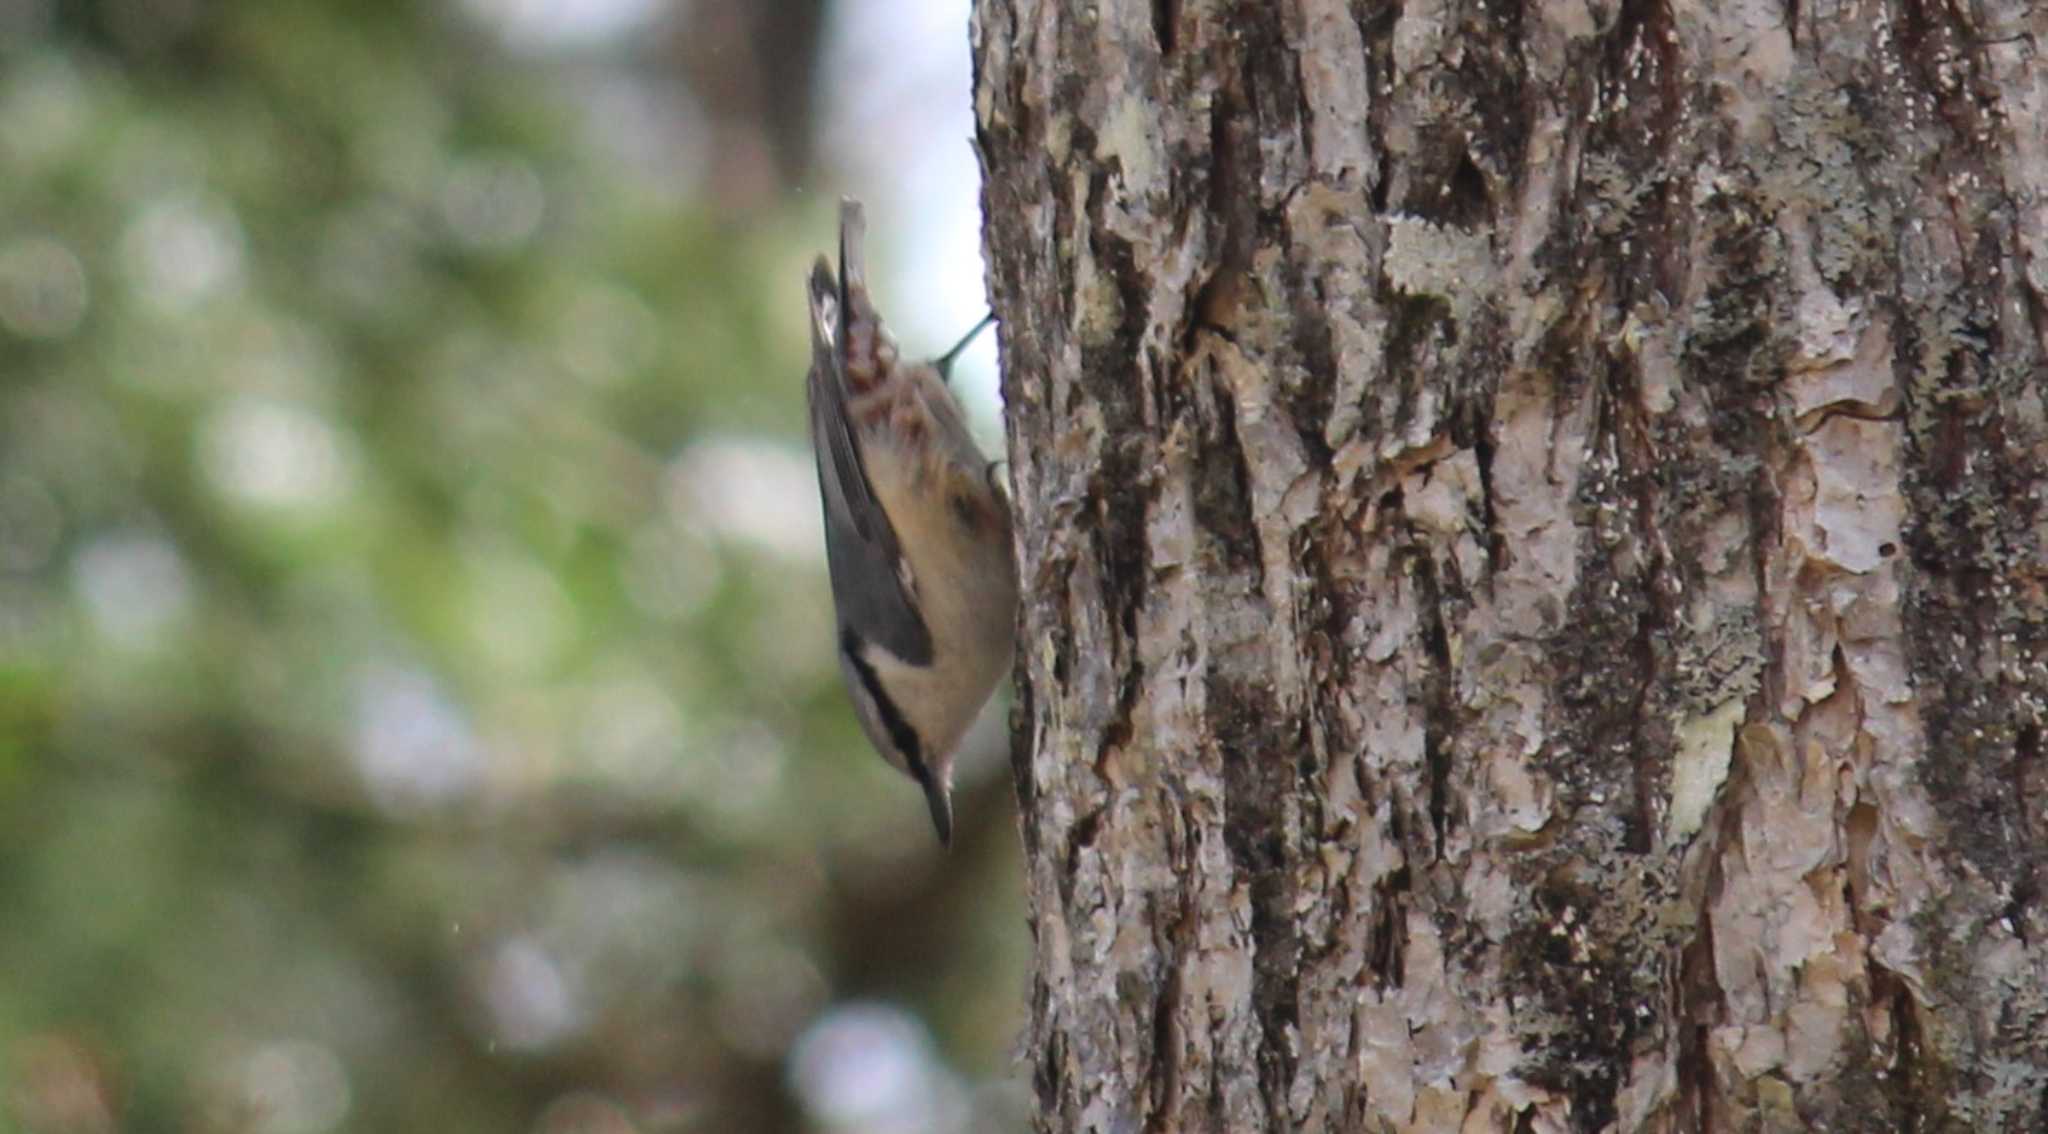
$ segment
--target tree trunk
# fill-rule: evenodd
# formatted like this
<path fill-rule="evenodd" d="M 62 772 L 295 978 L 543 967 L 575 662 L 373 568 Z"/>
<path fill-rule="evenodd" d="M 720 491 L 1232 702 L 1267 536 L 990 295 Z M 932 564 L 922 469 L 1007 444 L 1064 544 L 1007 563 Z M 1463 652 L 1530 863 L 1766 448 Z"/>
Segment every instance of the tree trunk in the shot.
<path fill-rule="evenodd" d="M 2025 3 L 1723 1 L 978 0 L 973 28 L 988 260 L 1001 331 L 1024 598 L 1015 760 L 1037 955 L 1030 1042 L 1043 1131 L 2048 1130 L 2048 829 L 2048 560 L 2043 559 L 2048 230 L 2048 18 Z"/>

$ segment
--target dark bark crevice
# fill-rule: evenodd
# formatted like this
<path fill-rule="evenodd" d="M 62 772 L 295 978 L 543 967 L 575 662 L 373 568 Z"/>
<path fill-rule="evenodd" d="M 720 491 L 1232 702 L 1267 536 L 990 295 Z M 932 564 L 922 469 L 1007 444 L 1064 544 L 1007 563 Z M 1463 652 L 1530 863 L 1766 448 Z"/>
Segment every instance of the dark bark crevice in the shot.
<path fill-rule="evenodd" d="M 1206 693 L 1208 718 L 1222 764 L 1225 788 L 1223 836 L 1237 876 L 1250 892 L 1253 983 L 1250 1005 L 1259 1025 L 1259 1080 L 1268 1131 L 1289 1131 L 1288 1091 L 1295 1071 L 1301 946 L 1296 920 L 1293 857 L 1285 833 L 1292 828 L 1286 816 L 1295 787 L 1293 757 L 1302 733 L 1264 689 L 1211 676 Z"/>

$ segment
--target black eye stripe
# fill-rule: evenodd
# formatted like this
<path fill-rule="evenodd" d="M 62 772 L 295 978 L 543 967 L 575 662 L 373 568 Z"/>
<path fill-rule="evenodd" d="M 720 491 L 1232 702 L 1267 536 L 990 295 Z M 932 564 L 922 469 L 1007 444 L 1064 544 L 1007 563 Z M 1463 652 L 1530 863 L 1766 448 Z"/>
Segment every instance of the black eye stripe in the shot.
<path fill-rule="evenodd" d="M 930 774 L 925 765 L 921 743 L 916 733 L 884 690 L 874 669 L 860 654 L 861 639 L 849 627 L 842 625 L 840 632 L 840 648 L 873 704 L 890 739 L 905 758 L 906 767 L 921 784 L 930 784 Z"/>

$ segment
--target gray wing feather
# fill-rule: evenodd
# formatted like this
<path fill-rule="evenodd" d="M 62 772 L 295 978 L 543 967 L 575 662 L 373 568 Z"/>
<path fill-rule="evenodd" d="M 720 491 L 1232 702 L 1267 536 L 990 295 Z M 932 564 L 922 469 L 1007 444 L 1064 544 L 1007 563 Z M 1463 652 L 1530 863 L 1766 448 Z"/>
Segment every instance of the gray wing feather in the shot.
<path fill-rule="evenodd" d="M 874 496 L 847 413 L 845 380 L 839 348 L 844 341 L 849 308 L 845 271 L 849 253 L 848 236 L 858 241 L 858 206 L 848 204 L 854 224 L 849 235 L 843 209 L 840 277 L 836 278 L 821 257 L 810 279 L 813 359 L 807 382 L 813 444 L 823 504 L 829 570 L 840 622 L 861 639 L 881 646 L 910 665 L 929 665 L 934 657 L 930 632 L 904 587 L 899 541 L 885 511 Z"/>

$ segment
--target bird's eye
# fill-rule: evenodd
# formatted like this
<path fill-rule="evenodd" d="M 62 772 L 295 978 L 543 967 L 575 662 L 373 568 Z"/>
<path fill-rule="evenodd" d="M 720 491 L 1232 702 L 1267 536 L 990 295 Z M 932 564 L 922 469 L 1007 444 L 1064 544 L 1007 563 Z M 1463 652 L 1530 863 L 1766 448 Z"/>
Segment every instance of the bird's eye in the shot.
<path fill-rule="evenodd" d="M 952 512 L 961 525 L 971 531 L 979 530 L 983 521 L 983 512 L 975 500 L 966 491 L 955 489 L 947 495 Z"/>

